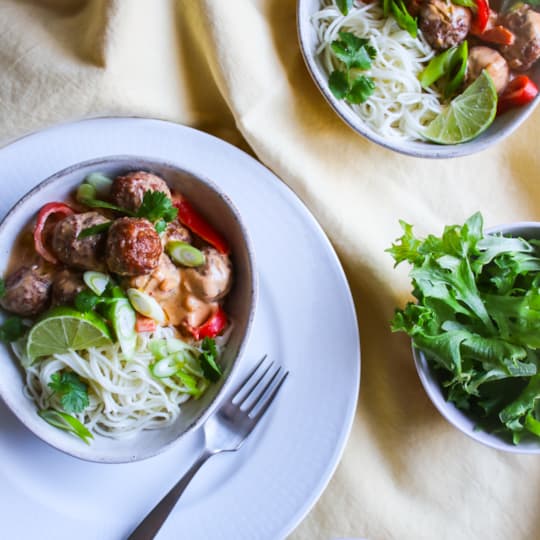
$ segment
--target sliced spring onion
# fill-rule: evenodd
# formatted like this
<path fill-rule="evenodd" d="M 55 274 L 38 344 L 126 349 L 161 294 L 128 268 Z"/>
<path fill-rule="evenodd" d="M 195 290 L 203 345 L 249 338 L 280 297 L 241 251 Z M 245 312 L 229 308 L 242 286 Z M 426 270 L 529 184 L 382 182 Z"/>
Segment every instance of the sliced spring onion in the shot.
<path fill-rule="evenodd" d="M 85 179 L 86 183 L 94 187 L 97 194 L 101 197 L 105 197 L 109 195 L 112 186 L 113 180 L 107 176 L 102 173 L 98 172 L 93 172 L 88 175 Z"/>
<path fill-rule="evenodd" d="M 165 314 L 161 306 L 154 298 L 147 294 L 134 288 L 128 288 L 127 294 L 133 308 L 142 315 L 153 319 L 160 324 L 164 323 L 166 319 Z"/>
<path fill-rule="evenodd" d="M 188 373 L 181 369 L 176 372 L 176 376 L 180 379 L 182 383 L 186 388 L 188 393 L 192 395 L 196 398 L 200 396 L 202 392 L 197 383 L 197 379 Z"/>
<path fill-rule="evenodd" d="M 169 377 L 173 375 L 178 371 L 180 367 L 177 359 L 175 355 L 171 355 L 161 359 L 154 363 L 150 367 L 150 371 L 154 377 L 159 378 Z"/>
<path fill-rule="evenodd" d="M 83 275 L 83 279 L 86 284 L 96 295 L 101 296 L 106 289 L 110 281 L 110 277 L 106 274 L 100 272 L 94 271 L 86 271 Z"/>
<path fill-rule="evenodd" d="M 205 262 L 205 256 L 201 251 L 187 243 L 179 241 L 171 241 L 167 243 L 166 251 L 175 263 L 190 267 L 195 267 L 203 265 Z"/>
<path fill-rule="evenodd" d="M 97 194 L 95 187 L 89 184 L 83 183 L 78 187 L 76 195 L 76 200 L 84 204 L 86 199 L 95 199 Z"/>
<path fill-rule="evenodd" d="M 170 354 L 181 352 L 182 352 L 191 347 L 190 345 L 179 339 L 173 338 L 169 338 L 171 339 L 167 339 L 167 349 Z"/>
<path fill-rule="evenodd" d="M 93 439 L 92 433 L 78 420 L 74 417 L 66 413 L 60 412 L 53 409 L 46 409 L 44 410 L 39 410 L 38 413 L 40 417 L 53 426 L 76 435 L 83 440 L 86 444 L 90 444 L 89 439 Z"/>
<path fill-rule="evenodd" d="M 107 312 L 108 317 L 111 322 L 117 338 L 123 353 L 128 359 L 132 357 L 135 350 L 137 335 L 135 328 L 136 319 L 136 315 L 129 301 L 123 298 L 119 298 L 111 302 Z"/>
<path fill-rule="evenodd" d="M 112 224 L 112 221 L 108 221 L 110 222 L 101 223 L 97 225 L 89 227 L 83 230 L 78 234 L 77 239 L 80 239 L 96 235 L 105 232 L 109 229 Z"/>
<path fill-rule="evenodd" d="M 169 355 L 169 351 L 167 345 L 167 340 L 163 339 L 154 339 L 149 342 L 149 349 L 153 356 L 158 360 L 159 360 Z"/>

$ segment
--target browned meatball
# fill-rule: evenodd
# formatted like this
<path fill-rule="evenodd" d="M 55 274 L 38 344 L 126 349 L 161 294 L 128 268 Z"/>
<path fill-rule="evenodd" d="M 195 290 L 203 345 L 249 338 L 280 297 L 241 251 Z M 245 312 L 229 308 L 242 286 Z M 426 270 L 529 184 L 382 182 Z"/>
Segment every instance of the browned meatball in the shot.
<path fill-rule="evenodd" d="M 168 223 L 167 227 L 163 234 L 161 235 L 161 239 L 164 246 L 170 241 L 179 241 L 187 243 L 191 243 L 191 234 L 189 230 L 176 221 Z"/>
<path fill-rule="evenodd" d="M 51 277 L 40 272 L 37 266 L 33 267 L 22 267 L 8 276 L 5 282 L 6 291 L 0 301 L 0 305 L 8 311 L 24 317 L 37 315 L 46 309 L 49 298 L 51 283 Z"/>
<path fill-rule="evenodd" d="M 469 9 L 441 0 L 427 0 L 422 6 L 420 10 L 420 21 L 419 26 L 425 38 L 430 45 L 436 49 L 446 49 L 457 45 L 465 39 L 470 29 L 471 21 L 471 13 Z"/>
<path fill-rule="evenodd" d="M 184 270 L 184 287 L 195 296 L 207 302 L 214 302 L 224 297 L 230 289 L 232 282 L 232 267 L 230 259 L 227 255 L 219 253 L 216 249 L 210 247 L 206 247 L 201 250 L 205 256 L 205 263 L 201 266 Z"/>
<path fill-rule="evenodd" d="M 171 193 L 165 181 L 157 175 L 143 171 L 135 171 L 122 176 L 116 177 L 111 188 L 111 197 L 114 203 L 119 206 L 133 211 L 137 210 L 141 205 L 145 192 L 150 191 L 157 191 L 165 193 L 170 199 Z"/>
<path fill-rule="evenodd" d="M 68 266 L 86 270 L 103 270 L 105 267 L 103 260 L 103 254 L 105 242 L 105 234 L 102 233 L 82 238 L 78 238 L 79 234 L 84 230 L 90 227 L 108 222 L 108 220 L 100 214 L 96 212 L 85 212 L 87 213 L 73 214 L 68 216 L 57 223 L 54 228 L 52 239 L 52 250 L 59 260 Z"/>
<path fill-rule="evenodd" d="M 77 294 L 86 288 L 83 278 L 81 273 L 72 271 L 68 269 L 64 269 L 56 274 L 52 287 L 52 301 L 53 305 L 65 305 L 72 304 Z"/>
<path fill-rule="evenodd" d="M 509 78 L 509 70 L 507 62 L 499 52 L 491 48 L 483 46 L 472 47 L 469 53 L 467 69 L 467 82 L 471 83 L 478 78 L 483 70 L 485 69 L 492 79 L 498 93 L 501 94 L 507 86 Z"/>
<path fill-rule="evenodd" d="M 500 23 L 506 27 L 514 33 L 515 39 L 513 44 L 501 47 L 501 51 L 507 60 L 511 68 L 520 71 L 527 71 L 540 57 L 540 13 L 536 12 L 526 5 L 521 6 L 501 16 Z"/>
<path fill-rule="evenodd" d="M 147 220 L 143 218 L 132 218 L 126 217 L 115 220 L 109 229 L 106 247 L 106 260 L 110 271 L 123 276 L 134 276 L 148 274 L 157 267 L 163 250 L 160 238 L 153 225 Z"/>

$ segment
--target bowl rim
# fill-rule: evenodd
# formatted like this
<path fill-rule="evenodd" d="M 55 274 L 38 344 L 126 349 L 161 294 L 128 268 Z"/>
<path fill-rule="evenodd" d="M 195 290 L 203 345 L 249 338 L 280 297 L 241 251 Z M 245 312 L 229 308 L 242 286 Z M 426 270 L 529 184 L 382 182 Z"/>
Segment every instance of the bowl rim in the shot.
<path fill-rule="evenodd" d="M 180 174 L 191 176 L 213 191 L 229 209 L 242 234 L 247 254 L 247 266 L 251 297 L 250 307 L 245 329 L 229 372 L 221 387 L 207 407 L 176 437 L 154 450 L 141 455 L 136 455 L 132 452 L 120 458 L 103 450 L 94 456 L 92 451 L 85 447 L 83 452 L 67 450 L 60 442 L 56 442 L 35 431 L 30 425 L 25 422 L 15 400 L 6 399 L 0 384 L 0 397 L 21 423 L 43 442 L 67 455 L 89 462 L 109 464 L 132 463 L 145 460 L 163 453 L 178 443 L 188 434 L 200 427 L 215 411 L 229 389 L 246 350 L 252 330 L 259 297 L 259 282 L 253 242 L 237 208 L 228 195 L 213 181 L 204 175 L 164 159 L 138 155 L 123 154 L 117 155 L 103 156 L 75 163 L 55 172 L 38 183 L 15 202 L 0 221 L 0 237 L 2 237 L 6 225 L 26 202 L 31 199 L 44 188 L 61 181 L 65 176 L 87 167 L 113 164 L 117 162 L 120 167 L 125 163 L 127 168 L 130 161 L 136 161 L 151 170 L 153 165 L 171 168 Z M 6 351 L 12 362 L 16 361 L 8 350 L 9 344 L 6 344 Z M 46 424 L 45 428 L 55 429 Z M 21 391 L 21 398 L 26 398 Z"/>
<path fill-rule="evenodd" d="M 327 102 L 340 119 L 354 131 L 370 141 L 387 149 L 412 157 L 434 159 L 445 159 L 465 156 L 480 152 L 505 139 L 521 126 L 533 112 L 540 101 L 540 93 L 527 105 L 505 114 L 514 114 L 514 119 L 492 133 L 485 132 L 473 139 L 460 144 L 448 145 L 441 145 L 425 141 L 412 141 L 386 138 L 380 135 L 364 124 L 362 119 L 349 107 L 335 98 L 330 91 L 327 82 L 322 73 L 314 50 L 309 46 L 308 29 L 311 25 L 309 18 L 312 14 L 307 9 L 308 0 L 297 0 L 296 25 L 299 44 L 304 62 L 312 79 Z"/>
<path fill-rule="evenodd" d="M 473 420 L 463 411 L 459 409 L 452 403 L 445 399 L 440 385 L 435 379 L 432 368 L 429 364 L 427 357 L 422 350 L 414 346 L 411 339 L 411 347 L 416 370 L 423 387 L 431 402 L 443 417 L 452 425 L 468 437 L 489 447 L 498 450 L 516 454 L 540 454 L 540 441 L 529 441 L 524 444 L 520 443 L 515 445 L 505 441 L 496 435 L 482 430 L 475 430 L 473 426 L 469 428 L 468 424 L 474 424 Z M 485 234 L 511 234 L 515 236 L 521 236 L 516 232 L 523 229 L 536 229 L 540 232 L 540 222 L 532 221 L 520 221 L 492 226 L 484 230 Z"/>

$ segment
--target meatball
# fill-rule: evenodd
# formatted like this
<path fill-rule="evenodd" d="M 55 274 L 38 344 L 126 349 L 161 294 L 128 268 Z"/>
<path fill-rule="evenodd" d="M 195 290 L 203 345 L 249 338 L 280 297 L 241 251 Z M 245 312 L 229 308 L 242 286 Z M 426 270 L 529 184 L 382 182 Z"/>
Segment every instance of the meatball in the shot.
<path fill-rule="evenodd" d="M 232 266 L 228 256 L 220 253 L 215 249 L 210 247 L 206 247 L 201 250 L 205 256 L 205 262 L 202 266 L 188 269 L 184 271 L 184 285 L 188 291 L 198 298 L 208 302 L 213 302 L 218 300 L 225 296 L 230 289 L 232 282 Z"/>
<path fill-rule="evenodd" d="M 457 45 L 465 39 L 470 29 L 471 23 L 471 13 L 469 9 L 441 0 L 428 0 L 421 6 L 420 13 L 420 21 L 419 26 L 425 38 L 430 45 L 436 49 L 446 49 Z"/>
<path fill-rule="evenodd" d="M 114 204 L 132 211 L 136 211 L 142 203 L 145 192 L 150 191 L 157 191 L 162 192 L 171 198 L 171 193 L 165 181 L 157 175 L 142 171 L 136 171 L 125 175 L 116 177 L 111 188 L 111 197 Z"/>
<path fill-rule="evenodd" d="M 151 222 L 143 218 L 132 218 L 126 217 L 115 220 L 109 229 L 106 246 L 106 261 L 110 271 L 123 276 L 134 276 L 148 274 L 157 267 L 163 250 L 160 238 Z"/>
<path fill-rule="evenodd" d="M 5 294 L 0 300 L 0 305 L 8 311 L 24 317 L 37 315 L 47 308 L 52 280 L 49 276 L 40 272 L 37 266 L 32 267 L 22 267 L 8 276 L 5 282 Z"/>
<path fill-rule="evenodd" d="M 161 235 L 161 239 L 164 246 L 170 241 L 179 241 L 187 243 L 191 243 L 191 235 L 189 230 L 176 221 L 168 223 L 167 227 L 163 234 Z"/>
<path fill-rule="evenodd" d="M 72 271 L 68 269 L 65 269 L 56 274 L 52 286 L 52 301 L 53 305 L 65 305 L 72 304 L 77 294 L 86 288 L 83 278 L 81 273 Z"/>
<path fill-rule="evenodd" d="M 102 270 L 105 268 L 103 260 L 103 250 L 105 242 L 105 235 L 101 233 L 79 239 L 78 236 L 85 229 L 108 222 L 108 220 L 100 214 L 96 212 L 85 212 L 87 213 L 73 214 L 68 216 L 57 223 L 54 228 L 52 239 L 52 250 L 59 260 L 68 266 L 86 270 Z"/>
<path fill-rule="evenodd" d="M 501 46 L 501 52 L 508 61 L 510 68 L 520 71 L 527 71 L 540 57 L 540 13 L 536 12 L 526 5 L 522 5 L 501 16 L 500 23 L 514 33 L 515 39 L 511 45 Z"/>
<path fill-rule="evenodd" d="M 150 274 L 132 277 L 127 280 L 128 287 L 136 288 L 153 296 L 159 301 L 166 299 L 177 292 L 180 284 L 180 271 L 166 254 L 162 253 L 157 266 Z"/>
<path fill-rule="evenodd" d="M 485 69 L 491 77 L 493 81 L 498 94 L 501 94 L 507 86 L 509 79 L 509 68 L 507 63 L 503 56 L 495 50 L 484 46 L 477 46 L 472 48 L 469 53 L 467 71 L 467 81 L 470 83 L 478 78 L 483 70 Z"/>

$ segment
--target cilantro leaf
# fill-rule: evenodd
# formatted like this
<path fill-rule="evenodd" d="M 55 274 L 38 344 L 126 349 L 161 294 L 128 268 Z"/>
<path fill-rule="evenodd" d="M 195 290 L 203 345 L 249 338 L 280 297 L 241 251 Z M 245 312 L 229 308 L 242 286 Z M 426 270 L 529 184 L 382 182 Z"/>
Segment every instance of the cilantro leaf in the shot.
<path fill-rule="evenodd" d="M 178 210 L 173 204 L 171 199 L 165 193 L 158 191 L 146 191 L 144 194 L 142 203 L 136 213 L 136 217 L 143 217 L 152 222 L 160 220 L 167 222 L 174 220 L 177 216 Z"/>
<path fill-rule="evenodd" d="M 364 76 L 359 76 L 353 83 L 345 99 L 350 103 L 356 104 L 365 102 L 373 93 L 375 89 L 375 84 L 372 78 Z"/>
<path fill-rule="evenodd" d="M 336 40 L 331 43 L 331 48 L 338 58 L 349 68 L 355 68 L 365 70 L 371 68 L 371 61 L 375 55 L 375 51 L 373 47 L 368 45 L 370 40 L 364 38 L 360 38 L 350 32 L 341 31 L 339 34 L 340 40 Z"/>
<path fill-rule="evenodd" d="M 165 231 L 167 227 L 167 222 L 163 219 L 161 219 L 157 221 L 154 226 L 159 235 L 160 234 Z"/>
<path fill-rule="evenodd" d="M 343 72 L 339 70 L 334 70 L 331 74 L 329 78 L 329 87 L 334 96 L 338 99 L 342 99 L 345 98 L 349 91 L 349 83 L 347 79 L 347 75 Z"/>
<path fill-rule="evenodd" d="M 370 45 L 368 39 L 361 38 L 350 32 L 339 31 L 339 39 L 331 43 L 332 50 L 338 59 L 344 64 L 345 70 L 337 69 L 332 72 L 329 77 L 329 88 L 334 96 L 338 99 L 345 99 L 348 103 L 356 104 L 365 102 L 373 93 L 375 89 L 375 84 L 372 78 L 362 75 L 358 75 L 358 70 L 368 70 L 372 65 L 372 61 L 376 55 L 376 49 Z"/>
<path fill-rule="evenodd" d="M 2 278 L 0 278 L 0 298 L 4 297 L 6 292 L 5 280 Z"/>
<path fill-rule="evenodd" d="M 201 345 L 202 351 L 200 354 L 198 359 L 205 378 L 213 382 L 217 382 L 222 374 L 221 369 L 216 362 L 217 358 L 217 350 L 214 339 L 205 337 Z"/>
<path fill-rule="evenodd" d="M 76 373 L 72 372 L 61 371 L 55 373 L 51 376 L 51 380 L 48 384 L 54 394 L 57 394 L 59 398 L 64 411 L 68 413 L 80 413 L 89 405 L 88 390 L 88 385 L 80 379 Z"/>
<path fill-rule="evenodd" d="M 74 301 L 74 304 L 77 310 L 85 313 L 91 311 L 100 303 L 105 299 L 97 295 L 89 289 L 85 289 L 76 294 Z"/>
<path fill-rule="evenodd" d="M 347 15 L 353 4 L 353 0 L 336 0 L 336 3 L 343 15 Z"/>
<path fill-rule="evenodd" d="M 16 316 L 12 316 L 7 318 L 0 326 L 0 341 L 7 343 L 13 342 L 18 340 L 25 334 L 27 329 L 23 322 L 21 318 Z"/>

